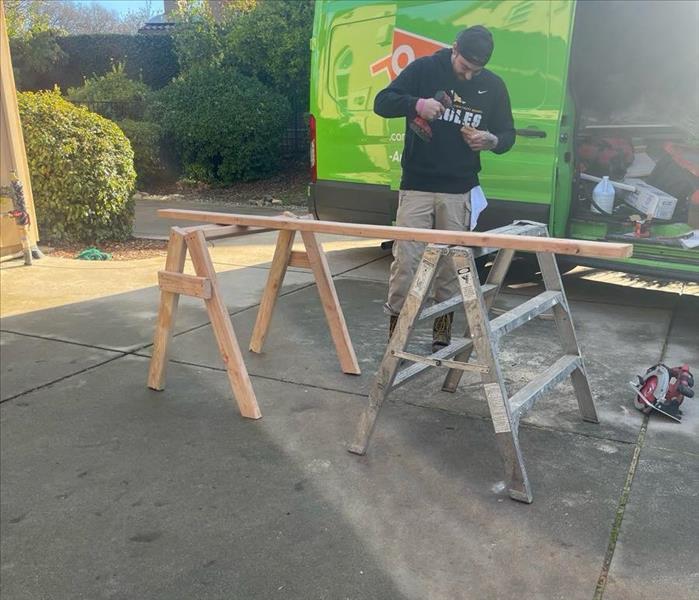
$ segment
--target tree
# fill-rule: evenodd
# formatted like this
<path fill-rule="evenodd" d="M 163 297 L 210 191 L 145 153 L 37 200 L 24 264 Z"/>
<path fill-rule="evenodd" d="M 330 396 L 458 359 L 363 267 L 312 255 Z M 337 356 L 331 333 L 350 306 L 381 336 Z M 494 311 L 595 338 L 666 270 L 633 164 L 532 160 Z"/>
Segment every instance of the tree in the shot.
<path fill-rule="evenodd" d="M 8 29 L 8 36 L 12 39 L 27 38 L 39 32 L 48 30 L 65 35 L 104 33 L 136 33 L 146 20 L 153 15 L 153 8 L 150 0 L 142 7 L 128 12 L 122 15 L 96 2 L 88 4 L 80 4 L 71 0 L 52 1 L 40 0 L 4 0 Z"/>
<path fill-rule="evenodd" d="M 309 41 L 312 34 L 313 12 L 313 2 L 309 0 L 229 0 L 220 6 L 218 19 L 214 16 L 208 4 L 199 0 L 180 0 L 180 26 L 174 33 L 176 48 L 182 72 L 214 65 L 235 69 L 246 75 L 254 77 L 289 98 L 293 98 L 303 106 L 307 106 L 310 72 L 310 54 Z"/>
<path fill-rule="evenodd" d="M 11 39 L 26 39 L 38 33 L 50 30 L 49 18 L 43 11 L 43 3 L 39 0 L 3 0 L 8 36 Z"/>

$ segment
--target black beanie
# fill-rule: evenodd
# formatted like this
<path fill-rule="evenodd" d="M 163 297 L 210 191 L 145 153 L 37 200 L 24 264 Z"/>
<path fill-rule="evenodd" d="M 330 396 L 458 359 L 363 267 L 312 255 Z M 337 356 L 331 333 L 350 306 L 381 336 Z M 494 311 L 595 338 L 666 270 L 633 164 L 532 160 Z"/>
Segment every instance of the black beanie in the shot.
<path fill-rule="evenodd" d="M 492 54 L 494 46 L 492 35 L 489 30 L 482 26 L 476 25 L 461 31 L 457 38 L 456 42 L 458 51 L 463 57 L 479 66 L 485 65 L 489 60 Z"/>

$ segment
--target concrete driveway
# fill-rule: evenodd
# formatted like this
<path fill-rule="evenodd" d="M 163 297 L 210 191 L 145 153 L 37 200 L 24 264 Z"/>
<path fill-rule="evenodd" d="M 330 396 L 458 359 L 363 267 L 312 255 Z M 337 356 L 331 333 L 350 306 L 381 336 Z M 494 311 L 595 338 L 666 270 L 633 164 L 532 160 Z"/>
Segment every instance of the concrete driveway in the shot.
<path fill-rule="evenodd" d="M 2 318 L 1 497 L 2 588 L 7 599 L 200 599 L 501 599 L 693 599 L 698 588 L 699 400 L 688 401 L 682 425 L 644 417 L 633 408 L 627 381 L 652 364 L 688 362 L 699 372 L 699 296 L 695 287 L 591 271 L 575 271 L 564 278 L 601 418 L 599 426 L 581 422 L 570 385 L 564 383 L 536 406 L 519 431 L 535 497 L 531 506 L 508 499 L 487 408 L 475 378 L 466 375 L 455 395 L 439 391 L 439 373 L 430 373 L 398 391 L 383 409 L 368 456 L 359 458 L 346 452 L 384 346 L 387 323 L 381 311 L 390 258 L 371 241 L 327 239 L 330 264 L 363 373 L 359 377 L 340 374 L 313 280 L 305 271 L 290 269 L 263 355 L 244 354 L 264 417 L 255 422 L 239 418 L 203 306 L 194 300 L 182 300 L 165 392 L 153 392 L 144 386 L 159 292 L 153 286 Z M 266 234 L 214 248 L 221 281 L 238 339 L 246 348 L 271 259 L 274 237 Z M 500 356 L 509 388 L 515 391 L 561 352 L 552 321 L 538 319 L 505 338 Z M 496 305 L 505 309 L 539 290 L 536 283 L 510 283 Z M 430 339 L 427 328 L 417 334 L 417 345 Z"/>

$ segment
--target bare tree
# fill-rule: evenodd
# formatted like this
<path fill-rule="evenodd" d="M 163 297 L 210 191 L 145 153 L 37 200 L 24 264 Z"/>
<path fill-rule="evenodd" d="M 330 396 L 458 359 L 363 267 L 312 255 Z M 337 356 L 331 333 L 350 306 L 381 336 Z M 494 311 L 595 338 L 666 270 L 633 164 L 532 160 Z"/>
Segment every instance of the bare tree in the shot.
<path fill-rule="evenodd" d="M 154 14 L 150 0 L 143 6 L 124 14 L 120 14 L 96 2 L 80 4 L 71 0 L 3 0 L 8 18 L 8 29 L 11 37 L 19 37 L 38 30 L 51 29 L 67 35 L 103 33 L 136 33 L 146 20 Z"/>

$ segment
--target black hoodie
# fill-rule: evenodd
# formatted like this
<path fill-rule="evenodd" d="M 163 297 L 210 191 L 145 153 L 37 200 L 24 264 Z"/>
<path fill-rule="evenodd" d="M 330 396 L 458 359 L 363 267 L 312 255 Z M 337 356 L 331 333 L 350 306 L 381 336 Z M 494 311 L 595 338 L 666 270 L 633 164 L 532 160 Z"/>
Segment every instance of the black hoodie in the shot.
<path fill-rule="evenodd" d="M 493 153 L 500 154 L 507 152 L 514 145 L 515 131 L 508 92 L 501 78 L 485 68 L 470 80 L 460 80 L 453 73 L 450 48 L 445 48 L 432 55 L 415 60 L 386 88 L 376 96 L 374 107 L 375 113 L 385 118 L 406 117 L 405 143 L 401 161 L 403 172 L 400 189 L 449 193 L 464 193 L 478 185 L 478 174 L 481 169 L 479 153 L 472 151 L 463 139 L 460 130 L 463 125 L 470 125 L 481 130 L 488 130 L 499 138 Z M 431 142 L 422 141 L 407 125 L 416 115 L 415 106 L 419 98 L 434 98 L 436 91 L 445 91 L 453 100 L 453 110 L 447 110 L 441 118 L 430 123 L 433 134 Z"/>

